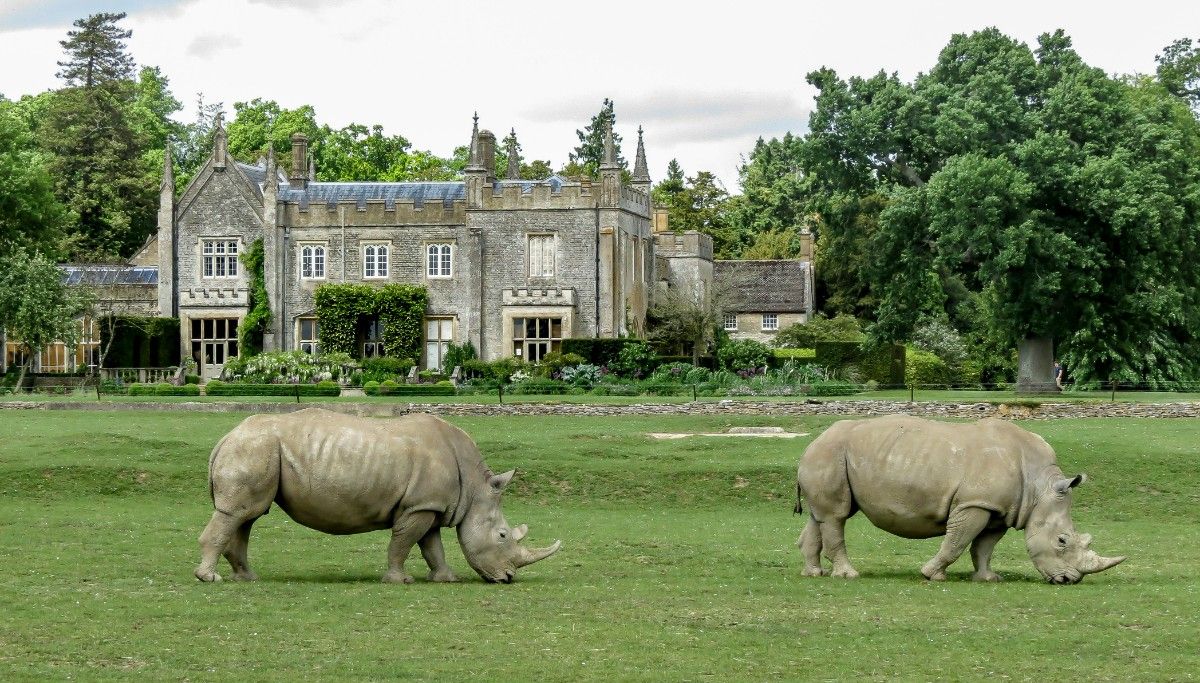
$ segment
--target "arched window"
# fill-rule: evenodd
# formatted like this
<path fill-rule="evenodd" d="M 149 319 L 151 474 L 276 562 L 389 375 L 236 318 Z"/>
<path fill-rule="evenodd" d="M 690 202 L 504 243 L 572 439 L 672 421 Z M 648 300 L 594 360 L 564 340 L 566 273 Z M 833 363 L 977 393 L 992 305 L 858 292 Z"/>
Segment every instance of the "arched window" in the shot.
<path fill-rule="evenodd" d="M 303 245 L 301 248 L 301 279 L 325 279 L 325 261 L 326 251 L 324 246 L 316 245 Z"/>
<path fill-rule="evenodd" d="M 427 277 L 434 278 L 448 278 L 452 276 L 452 244 L 431 244 L 427 246 Z"/>
<path fill-rule="evenodd" d="M 389 273 L 389 246 L 385 244 L 369 244 L 364 247 L 364 269 L 363 274 L 364 278 L 387 278 Z"/>

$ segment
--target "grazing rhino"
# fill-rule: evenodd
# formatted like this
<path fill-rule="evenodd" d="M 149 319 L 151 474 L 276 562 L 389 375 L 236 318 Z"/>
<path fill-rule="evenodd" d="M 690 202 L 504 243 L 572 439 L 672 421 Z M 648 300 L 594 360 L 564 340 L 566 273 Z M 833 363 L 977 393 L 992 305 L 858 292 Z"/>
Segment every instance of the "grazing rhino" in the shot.
<path fill-rule="evenodd" d="M 515 473 L 493 474 L 484 464 L 477 446 L 465 432 L 432 415 L 411 415 L 396 419 L 365 419 L 314 408 L 283 415 L 250 416 L 217 443 L 209 459 L 209 485 L 215 511 L 200 537 L 202 559 L 194 574 L 202 581 L 220 581 L 215 565 L 222 553 L 231 564 L 234 580 L 255 580 L 246 553 L 252 525 L 274 502 L 299 524 L 335 535 L 391 529 L 385 582 L 410 583 L 414 580 L 403 568 L 413 544 L 419 544 L 433 581 L 456 581 L 444 557 L 440 527 L 456 527 L 465 559 L 487 582 L 511 582 L 516 569 L 553 555 L 562 546 L 559 540 L 548 548 L 532 550 L 519 544 L 527 532 L 527 526 L 509 527 L 500 508 L 501 494 Z"/>
<path fill-rule="evenodd" d="M 832 576 L 852 578 L 859 575 L 849 562 L 844 543 L 845 521 L 860 509 L 876 527 L 906 538 L 945 537 L 938 552 L 920 571 L 929 580 L 945 580 L 945 570 L 970 546 L 975 569 L 974 580 L 1000 581 L 989 565 L 992 551 L 1008 528 L 1024 529 L 1028 552 L 1037 570 L 1052 584 L 1074 584 L 1088 574 L 1103 571 L 1127 559 L 1101 557 L 1089 549 L 1090 535 L 1076 533 L 1070 518 L 1071 490 L 1085 480 L 1085 476 L 1065 477 L 1056 463 L 1054 450 L 1039 436 L 1002 420 L 987 419 L 974 423 L 943 423 L 903 415 L 836 422 L 808 446 L 797 468 L 797 494 L 809 503 L 810 517 L 797 543 L 805 557 L 804 576 L 825 575 L 820 558 L 822 551 L 833 564 Z"/>

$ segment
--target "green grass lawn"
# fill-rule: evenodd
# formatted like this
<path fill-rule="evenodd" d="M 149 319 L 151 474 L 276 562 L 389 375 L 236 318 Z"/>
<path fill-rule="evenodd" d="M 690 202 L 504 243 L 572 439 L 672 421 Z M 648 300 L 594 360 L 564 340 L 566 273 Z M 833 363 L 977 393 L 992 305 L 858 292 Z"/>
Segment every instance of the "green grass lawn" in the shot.
<path fill-rule="evenodd" d="M 794 545 L 804 518 L 793 516 L 795 464 L 810 436 L 793 440 L 696 437 L 675 441 L 649 440 L 647 431 L 720 431 L 731 425 L 770 424 L 817 435 L 833 418 L 690 417 L 618 418 L 473 417 L 453 420 L 476 438 L 493 470 L 519 468 L 504 505 L 510 523 L 529 523 L 531 544 L 565 541 L 560 554 L 520 571 L 514 585 L 485 584 L 466 566 L 451 531 L 444 532 L 451 565 L 464 580 L 457 584 L 383 585 L 386 532 L 334 538 L 299 526 L 276 509 L 256 525 L 249 552 L 260 582 L 201 585 L 191 575 L 198 558 L 196 538 L 211 513 L 204 475 L 208 451 L 242 417 L 220 413 L 0 412 L 0 679 L 152 679 L 259 680 L 398 678 L 425 680 L 689 680 L 868 679 L 1192 680 L 1200 669 L 1200 523 L 1199 420 L 1110 419 L 1027 422 L 1057 448 L 1063 469 L 1093 477 L 1075 496 L 1074 520 L 1102 555 L 1129 554 L 1127 563 L 1069 588 L 1042 583 L 1024 551 L 1021 534 L 1012 532 L 999 544 L 993 566 L 1008 580 L 996 585 L 969 582 L 970 558 L 959 559 L 945 584 L 925 583 L 918 572 L 939 541 L 910 541 L 883 534 L 859 516 L 848 525 L 848 548 L 862 579 L 801 578 L 802 560 Z M 424 564 L 414 550 L 408 570 L 423 578 Z"/>

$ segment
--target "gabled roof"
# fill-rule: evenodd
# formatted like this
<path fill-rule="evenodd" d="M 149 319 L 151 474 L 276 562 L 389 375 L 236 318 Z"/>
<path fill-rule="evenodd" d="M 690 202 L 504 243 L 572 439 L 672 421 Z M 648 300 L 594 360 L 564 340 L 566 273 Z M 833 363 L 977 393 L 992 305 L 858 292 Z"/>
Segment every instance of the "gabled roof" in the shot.
<path fill-rule="evenodd" d="M 733 312 L 802 312 L 807 310 L 810 294 L 807 289 L 809 262 L 798 260 L 718 260 L 713 263 L 715 281 L 728 281 L 732 289 L 732 299 L 730 307 Z"/>

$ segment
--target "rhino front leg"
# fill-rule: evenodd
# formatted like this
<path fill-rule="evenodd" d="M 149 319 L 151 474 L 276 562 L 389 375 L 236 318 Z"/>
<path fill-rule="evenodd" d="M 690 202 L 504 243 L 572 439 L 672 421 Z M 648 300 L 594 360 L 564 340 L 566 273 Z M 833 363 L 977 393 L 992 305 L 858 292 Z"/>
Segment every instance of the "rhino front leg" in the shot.
<path fill-rule="evenodd" d="M 819 523 L 821 545 L 825 554 L 834 565 L 830 576 L 844 578 L 857 578 L 859 574 L 850 563 L 845 545 L 844 534 L 846 518 L 838 518 L 828 519 Z"/>
<path fill-rule="evenodd" d="M 952 511 L 947 522 L 946 534 L 937 554 L 921 568 L 921 572 L 928 579 L 934 581 L 946 580 L 945 569 L 959 558 L 966 549 L 987 526 L 992 514 L 989 510 L 973 508 L 962 508 Z"/>
<path fill-rule="evenodd" d="M 430 570 L 429 580 L 436 582 L 454 582 L 458 580 L 450 568 L 445 558 L 441 535 L 441 528 L 435 525 L 420 539 L 419 544 L 424 558 Z"/>
<path fill-rule="evenodd" d="M 201 561 L 193 573 L 200 581 L 209 582 L 222 581 L 221 577 L 216 571 L 217 562 L 243 521 L 222 511 L 216 510 L 201 535 L 199 540 L 201 547 Z"/>
<path fill-rule="evenodd" d="M 394 520 L 388 552 L 388 570 L 381 580 L 386 583 L 412 583 L 415 579 L 404 570 L 405 562 L 412 548 L 429 530 L 433 526 L 436 517 L 434 512 L 399 512 Z"/>
<path fill-rule="evenodd" d="M 1008 528 L 1001 528 L 997 530 L 986 530 L 976 537 L 971 546 L 971 553 L 975 571 L 972 578 L 977 581 L 997 582 L 1002 578 L 990 569 L 990 559 L 995 546 L 1006 532 Z"/>

